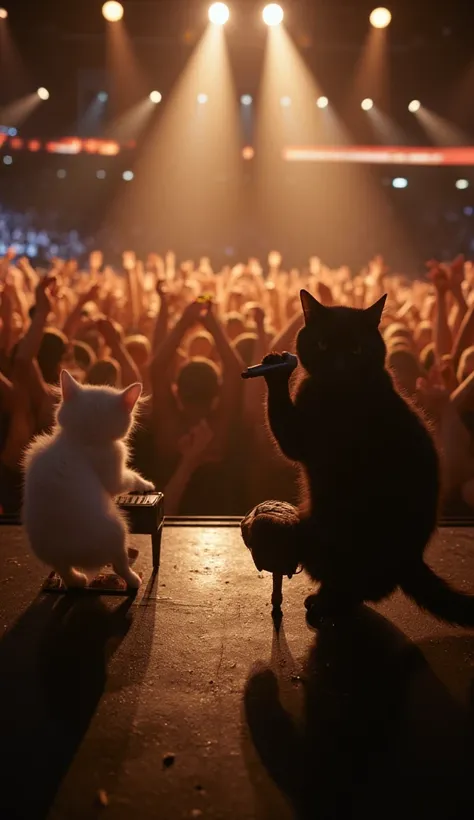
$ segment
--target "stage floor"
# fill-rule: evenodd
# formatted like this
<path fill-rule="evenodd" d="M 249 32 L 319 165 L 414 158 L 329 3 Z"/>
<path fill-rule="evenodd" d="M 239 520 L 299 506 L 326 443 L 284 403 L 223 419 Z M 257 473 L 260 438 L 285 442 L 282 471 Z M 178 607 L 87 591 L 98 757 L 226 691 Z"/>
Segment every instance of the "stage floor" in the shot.
<path fill-rule="evenodd" d="M 422 613 L 400 593 L 376 610 L 365 608 L 354 618 L 326 623 L 317 634 L 306 627 L 303 599 L 312 586 L 304 574 L 284 583 L 284 617 L 278 638 L 270 615 L 271 576 L 258 574 L 235 526 L 170 527 L 164 529 L 161 568 L 155 587 L 143 585 L 136 599 L 38 595 L 47 573 L 27 552 L 20 527 L 3 527 L 0 531 L 0 730 L 3 752 L 0 767 L 0 817 L 4 820 L 89 820 L 103 812 L 107 820 L 201 818 L 244 819 L 388 817 L 453 818 L 472 810 L 474 632 L 449 627 Z M 428 554 L 430 565 L 461 588 L 474 590 L 474 529 L 442 530 Z M 149 579 L 152 552 L 146 536 L 135 536 L 132 544 L 141 550 L 135 567 Z"/>

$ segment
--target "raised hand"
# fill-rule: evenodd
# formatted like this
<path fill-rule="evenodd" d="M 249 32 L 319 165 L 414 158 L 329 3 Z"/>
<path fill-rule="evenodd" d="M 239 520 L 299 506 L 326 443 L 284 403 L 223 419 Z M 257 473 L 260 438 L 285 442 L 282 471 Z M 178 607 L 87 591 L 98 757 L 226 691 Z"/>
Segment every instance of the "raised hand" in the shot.
<path fill-rule="evenodd" d="M 95 325 L 103 337 L 107 345 L 112 348 L 116 345 L 121 343 L 121 338 L 119 333 L 112 321 L 104 317 L 97 320 Z"/>
<path fill-rule="evenodd" d="M 428 278 L 433 284 L 439 296 L 443 296 L 450 290 L 450 280 L 447 269 L 435 259 L 427 261 L 426 265 L 428 268 Z"/>
<path fill-rule="evenodd" d="M 460 253 L 453 261 L 450 266 L 450 281 L 451 289 L 454 294 L 461 292 L 462 294 L 462 284 L 465 278 L 465 261 L 464 256 Z"/>
<path fill-rule="evenodd" d="M 85 304 L 89 302 L 94 302 L 99 295 L 100 291 L 100 287 L 101 287 L 99 283 L 94 281 L 85 292 L 82 293 L 80 297 L 81 304 Z"/>
<path fill-rule="evenodd" d="M 178 447 L 185 461 L 189 464 L 195 467 L 207 462 L 216 460 L 216 456 L 212 451 L 212 443 L 215 435 L 206 420 L 202 420 L 199 424 L 190 430 L 178 443 Z"/>
<path fill-rule="evenodd" d="M 53 276 L 45 276 L 39 282 L 35 290 L 35 296 L 36 308 L 42 315 L 47 316 L 52 310 L 54 289 L 56 286 L 56 278 Z"/>
<path fill-rule="evenodd" d="M 182 321 L 187 327 L 191 327 L 201 321 L 203 321 L 204 315 L 208 310 L 207 303 L 200 301 L 194 301 L 187 305 L 182 315 Z"/>

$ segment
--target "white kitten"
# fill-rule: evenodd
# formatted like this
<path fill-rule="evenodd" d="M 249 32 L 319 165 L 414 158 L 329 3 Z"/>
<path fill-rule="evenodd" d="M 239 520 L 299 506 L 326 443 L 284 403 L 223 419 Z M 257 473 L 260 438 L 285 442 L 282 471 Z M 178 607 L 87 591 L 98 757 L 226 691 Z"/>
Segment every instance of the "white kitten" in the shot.
<path fill-rule="evenodd" d="M 134 384 L 121 392 L 112 388 L 79 385 L 66 370 L 61 375 L 62 400 L 52 434 L 39 436 L 29 446 L 24 458 L 25 480 L 23 519 L 32 550 L 38 558 L 57 572 L 67 586 L 85 586 L 88 577 L 78 570 L 96 571 L 111 562 L 115 571 L 130 587 L 137 588 L 141 582 L 139 576 L 130 569 L 127 551 L 127 525 L 113 501 L 115 495 L 129 491 L 142 492 L 153 490 L 153 485 L 137 473 L 127 468 L 128 450 L 125 438 L 132 428 L 134 410 L 142 389 L 141 384 Z"/>

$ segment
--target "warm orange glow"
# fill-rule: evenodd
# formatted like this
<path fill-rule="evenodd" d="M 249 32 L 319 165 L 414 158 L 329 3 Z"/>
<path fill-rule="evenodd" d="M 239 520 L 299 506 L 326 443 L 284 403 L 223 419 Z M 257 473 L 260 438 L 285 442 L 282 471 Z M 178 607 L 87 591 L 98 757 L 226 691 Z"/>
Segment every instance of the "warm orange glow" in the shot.
<path fill-rule="evenodd" d="M 7 19 L 8 15 L 8 11 L 4 8 L 0 8 L 0 19 Z"/>
<path fill-rule="evenodd" d="M 249 146 L 247 146 L 243 148 L 242 152 L 242 156 L 244 160 L 251 160 L 254 158 L 255 154 L 253 147 Z"/>

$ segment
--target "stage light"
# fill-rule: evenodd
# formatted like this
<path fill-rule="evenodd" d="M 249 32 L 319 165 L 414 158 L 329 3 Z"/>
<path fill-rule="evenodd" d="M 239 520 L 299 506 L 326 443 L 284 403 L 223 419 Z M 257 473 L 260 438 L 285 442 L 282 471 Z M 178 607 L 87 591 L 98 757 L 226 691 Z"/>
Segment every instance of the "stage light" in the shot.
<path fill-rule="evenodd" d="M 409 103 L 408 108 L 409 112 L 414 113 L 415 113 L 420 109 L 421 105 L 421 104 L 419 100 L 413 100 Z"/>
<path fill-rule="evenodd" d="M 465 179 L 457 179 L 455 185 L 458 190 L 464 190 L 468 188 L 469 186 L 469 181 Z"/>
<path fill-rule="evenodd" d="M 368 98 L 365 98 L 361 103 L 361 107 L 364 111 L 368 111 L 372 109 L 374 104 L 372 99 Z"/>
<path fill-rule="evenodd" d="M 328 107 L 329 103 L 328 97 L 324 96 L 320 96 L 316 101 L 316 105 L 321 109 Z"/>
<path fill-rule="evenodd" d="M 103 4 L 102 9 L 102 13 L 105 19 L 109 22 L 116 22 L 121 20 L 124 14 L 124 10 L 122 4 L 116 0 L 109 0 Z"/>
<path fill-rule="evenodd" d="M 154 90 L 149 94 L 149 98 L 152 103 L 154 104 L 158 104 L 161 102 L 162 98 L 162 94 L 158 91 Z"/>
<path fill-rule="evenodd" d="M 8 15 L 8 11 L 4 8 L 0 8 L 0 19 L 7 19 Z"/>
<path fill-rule="evenodd" d="M 284 96 L 280 98 L 280 103 L 281 107 L 286 108 L 290 107 L 291 105 L 291 98 L 288 96 Z"/>
<path fill-rule="evenodd" d="M 275 3 L 271 3 L 265 7 L 262 14 L 263 20 L 267 26 L 271 27 L 280 25 L 283 20 L 284 16 L 283 10 L 281 6 Z"/>
<path fill-rule="evenodd" d="M 8 136 L 13 137 L 17 136 L 18 132 L 16 128 L 15 127 L 11 127 L 7 129 Z"/>
<path fill-rule="evenodd" d="M 97 96 L 98 101 L 101 103 L 106 103 L 108 99 L 108 95 L 107 92 L 103 91 L 100 91 Z"/>
<path fill-rule="evenodd" d="M 37 90 L 37 94 L 40 99 L 44 101 L 48 100 L 50 96 L 49 91 L 45 88 L 40 86 Z"/>
<path fill-rule="evenodd" d="M 204 93 L 199 93 L 197 96 L 197 100 L 198 104 L 202 105 L 207 103 L 208 101 L 208 95 Z"/>
<path fill-rule="evenodd" d="M 372 11 L 369 18 L 371 25 L 375 28 L 381 29 L 386 28 L 390 24 L 392 17 L 391 12 L 387 8 L 383 7 L 378 7 Z"/>
<path fill-rule="evenodd" d="M 12 157 L 9 155 L 5 155 L 3 158 L 3 163 L 6 165 L 11 165 L 13 161 Z"/>
<path fill-rule="evenodd" d="M 124 181 L 129 181 L 133 180 L 134 176 L 134 174 L 132 171 L 128 170 L 127 170 L 123 172 L 122 177 Z"/>
<path fill-rule="evenodd" d="M 247 146 L 243 148 L 242 152 L 242 156 L 244 160 L 251 160 L 254 158 L 255 154 L 254 148 L 250 146 Z"/>
<path fill-rule="evenodd" d="M 216 2 L 211 5 L 208 12 L 209 19 L 212 24 L 221 26 L 225 24 L 229 19 L 230 13 L 228 6 L 224 3 L 220 2 Z"/>
<path fill-rule="evenodd" d="M 405 178 L 401 177 L 397 177 L 392 180 L 392 187 L 398 189 L 402 189 L 407 187 L 408 185 L 408 180 Z"/>
<path fill-rule="evenodd" d="M 59 169 L 57 172 L 57 176 L 59 179 L 63 179 L 66 178 L 67 174 L 65 169 Z"/>
<path fill-rule="evenodd" d="M 96 172 L 96 175 L 97 179 L 105 179 L 106 175 L 106 171 L 101 169 Z"/>
<path fill-rule="evenodd" d="M 241 104 L 245 106 L 249 106 L 253 103 L 253 99 L 251 95 L 246 94 L 241 96 L 240 100 Z"/>

